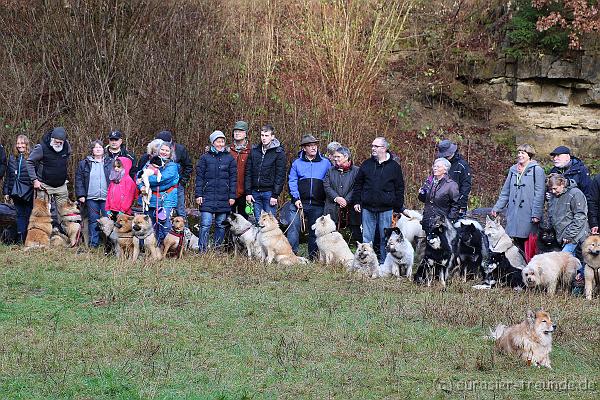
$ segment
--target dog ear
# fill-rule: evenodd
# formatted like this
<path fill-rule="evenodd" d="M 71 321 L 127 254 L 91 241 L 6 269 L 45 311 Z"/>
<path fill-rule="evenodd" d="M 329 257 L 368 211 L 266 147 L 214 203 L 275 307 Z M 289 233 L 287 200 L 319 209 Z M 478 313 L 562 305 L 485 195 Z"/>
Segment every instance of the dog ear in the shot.
<path fill-rule="evenodd" d="M 144 220 L 147 221 L 149 220 L 149 216 L 148 215 L 144 215 Z"/>
<path fill-rule="evenodd" d="M 533 312 L 530 308 L 527 312 L 527 322 L 532 325 L 534 324 L 535 320 L 535 312 Z"/>

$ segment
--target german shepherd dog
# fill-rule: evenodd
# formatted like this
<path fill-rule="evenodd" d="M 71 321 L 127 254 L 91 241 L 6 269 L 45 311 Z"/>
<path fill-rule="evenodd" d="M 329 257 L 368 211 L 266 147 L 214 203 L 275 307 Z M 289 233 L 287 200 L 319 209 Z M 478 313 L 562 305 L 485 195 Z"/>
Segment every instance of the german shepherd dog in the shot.
<path fill-rule="evenodd" d="M 425 252 L 421 265 L 424 270 L 425 282 L 427 286 L 431 286 L 433 279 L 437 274 L 443 287 L 446 287 L 446 282 L 449 276 L 449 270 L 453 267 L 455 260 L 454 250 L 456 245 L 457 233 L 455 228 L 445 216 L 436 216 L 432 218 L 429 231 L 426 237 Z"/>
<path fill-rule="evenodd" d="M 481 279 L 484 272 L 483 267 L 489 256 L 489 244 L 482 227 L 477 221 L 468 219 L 461 219 L 453 225 L 457 230 L 456 259 L 456 265 L 453 272 L 458 271 L 466 283 L 468 277 L 472 276 L 477 280 Z"/>
<path fill-rule="evenodd" d="M 510 326 L 502 325 L 498 325 L 491 333 L 490 338 L 495 340 L 497 349 L 509 354 L 515 354 L 523 360 L 529 366 L 543 366 L 551 369 L 551 365 L 549 355 L 552 349 L 552 334 L 556 330 L 556 326 L 552 321 L 550 315 L 544 311 L 533 312 L 529 309 L 526 319 L 519 324 Z"/>
<path fill-rule="evenodd" d="M 586 299 L 591 300 L 594 287 L 600 287 L 600 235 L 591 235 L 582 243 L 582 253 L 585 264 L 584 274 L 585 284 L 585 295 Z"/>

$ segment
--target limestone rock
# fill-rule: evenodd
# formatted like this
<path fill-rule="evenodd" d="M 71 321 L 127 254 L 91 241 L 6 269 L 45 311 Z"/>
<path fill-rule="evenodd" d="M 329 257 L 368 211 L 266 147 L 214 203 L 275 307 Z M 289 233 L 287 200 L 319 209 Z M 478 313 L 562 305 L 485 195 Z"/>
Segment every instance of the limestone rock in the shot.
<path fill-rule="evenodd" d="M 551 103 L 565 105 L 569 103 L 571 92 L 570 88 L 567 88 L 550 84 L 542 84 L 530 81 L 517 82 L 514 101 L 521 104 L 534 103 Z"/>

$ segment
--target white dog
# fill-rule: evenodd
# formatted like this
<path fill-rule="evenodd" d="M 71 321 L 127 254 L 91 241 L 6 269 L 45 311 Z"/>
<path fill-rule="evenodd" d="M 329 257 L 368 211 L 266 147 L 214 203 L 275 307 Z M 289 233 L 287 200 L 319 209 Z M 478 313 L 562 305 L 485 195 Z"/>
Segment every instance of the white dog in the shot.
<path fill-rule="evenodd" d="M 388 277 L 392 275 L 399 278 L 402 272 L 409 280 L 412 280 L 412 272 L 414 260 L 414 250 L 410 243 L 399 228 L 385 228 L 385 237 L 387 237 L 386 248 L 387 254 L 383 264 L 379 266 L 378 276 L 383 277 Z"/>
<path fill-rule="evenodd" d="M 230 231 L 235 236 L 234 247 L 236 254 L 237 254 L 240 241 L 242 243 L 246 250 L 248 257 L 263 260 L 265 259 L 265 254 L 263 249 L 257 239 L 259 229 L 241 215 L 236 213 L 231 213 L 226 220 L 230 227 Z"/>
<path fill-rule="evenodd" d="M 336 230 L 336 225 L 328 213 L 318 218 L 311 227 L 315 232 L 317 246 L 319 250 L 319 260 L 325 264 L 340 263 L 348 267 L 352 265 L 354 257 L 342 235 Z"/>
<path fill-rule="evenodd" d="M 522 271 L 523 280 L 526 285 L 531 288 L 539 286 L 547 289 L 547 292 L 551 297 L 555 292 L 560 279 L 563 288 L 569 288 L 577 270 L 581 266 L 579 260 L 568 252 L 551 252 L 537 255 L 532 258 L 527 266 Z"/>
<path fill-rule="evenodd" d="M 425 238 L 426 235 L 421 225 L 422 218 L 422 214 L 415 210 L 405 209 L 401 214 L 395 226 L 400 229 L 403 235 L 412 245 L 414 250 L 416 249 L 417 243 L 420 238 Z"/>
<path fill-rule="evenodd" d="M 186 250 L 198 250 L 199 248 L 199 238 L 195 235 L 192 232 L 187 226 L 184 230 L 184 234 Z"/>
<path fill-rule="evenodd" d="M 354 258 L 353 262 L 351 266 L 348 270 L 349 272 L 353 271 L 357 271 L 365 275 L 370 277 L 372 276 L 377 277 L 379 268 L 379 263 L 371 242 L 366 243 L 358 243 L 357 249 Z"/>

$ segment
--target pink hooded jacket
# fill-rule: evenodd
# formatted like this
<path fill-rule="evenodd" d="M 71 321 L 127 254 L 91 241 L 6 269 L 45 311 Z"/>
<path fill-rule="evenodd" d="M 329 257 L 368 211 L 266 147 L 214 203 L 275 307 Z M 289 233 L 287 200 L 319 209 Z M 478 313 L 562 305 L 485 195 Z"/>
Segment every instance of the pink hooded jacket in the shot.
<path fill-rule="evenodd" d="M 124 168 L 124 173 L 123 177 L 119 183 L 111 181 L 109 185 L 105 206 L 106 211 L 121 212 L 131 215 L 132 213 L 132 204 L 136 197 L 137 191 L 137 187 L 132 178 L 130 177 L 129 173 L 132 167 L 132 161 L 126 157 L 118 157 Z"/>

